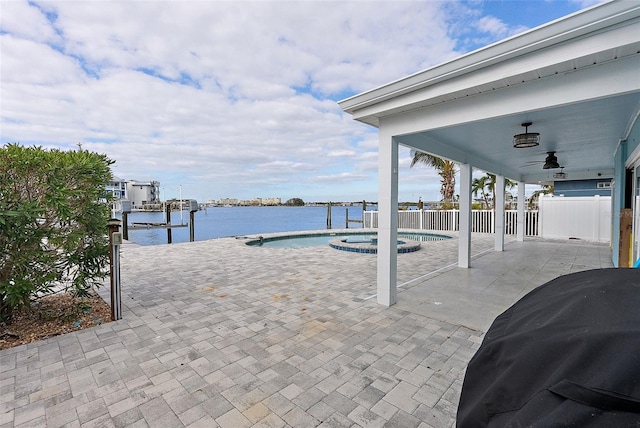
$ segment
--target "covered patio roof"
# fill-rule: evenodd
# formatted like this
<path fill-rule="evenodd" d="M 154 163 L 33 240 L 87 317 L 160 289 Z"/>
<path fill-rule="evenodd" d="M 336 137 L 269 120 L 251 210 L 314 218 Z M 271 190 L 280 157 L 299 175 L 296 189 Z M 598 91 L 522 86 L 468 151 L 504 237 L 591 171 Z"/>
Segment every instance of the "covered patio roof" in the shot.
<path fill-rule="evenodd" d="M 522 182 L 535 183 L 554 180 L 553 175 L 561 170 L 542 168 L 547 152 L 554 151 L 568 179 L 613 178 L 615 169 L 614 156 L 620 141 L 625 140 L 640 110 L 640 4 L 636 2 L 614 1 L 596 6 L 507 39 L 443 64 L 341 101 L 340 106 L 357 120 L 379 128 L 382 134 L 392 137 L 397 143 Z M 528 131 L 540 133 L 540 145 L 532 148 L 512 148 L 513 135 L 524 132 L 521 123 L 533 122 Z"/>
<path fill-rule="evenodd" d="M 460 170 L 459 268 L 469 268 L 471 261 L 471 183 L 474 168 L 496 174 L 495 251 L 504 251 L 504 199 L 505 177 L 518 182 L 518 201 L 525 200 L 525 184 L 556 181 L 555 173 L 564 172 L 568 180 L 589 179 L 613 179 L 612 204 L 612 216 L 612 246 L 620 249 L 621 209 L 628 208 L 632 188 L 628 187 L 626 169 L 640 162 L 640 150 L 638 117 L 640 110 L 640 2 L 610 1 L 568 16 L 465 55 L 459 58 L 339 102 L 340 107 L 357 120 L 379 128 L 379 195 L 377 283 L 379 304 L 394 305 L 397 299 L 397 262 L 398 146 L 402 145 L 457 162 Z M 532 122 L 528 131 L 540 133 L 540 145 L 528 148 L 514 148 L 513 135 L 525 132 L 522 123 Z M 518 241 L 524 240 L 524 203 L 518 203 Z M 560 168 L 542 169 L 548 152 L 554 152 Z M 613 253 L 613 264 L 618 265 L 618 252 Z"/>

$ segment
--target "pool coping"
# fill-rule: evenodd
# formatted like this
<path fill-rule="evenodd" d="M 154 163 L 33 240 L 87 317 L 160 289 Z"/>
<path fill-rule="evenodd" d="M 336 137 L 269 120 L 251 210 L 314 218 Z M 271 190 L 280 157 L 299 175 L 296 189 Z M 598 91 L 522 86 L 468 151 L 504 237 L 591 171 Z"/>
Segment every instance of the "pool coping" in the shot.
<path fill-rule="evenodd" d="M 267 233 L 263 234 L 247 236 L 237 236 L 236 239 L 245 239 L 244 244 L 250 246 L 260 246 L 256 244 L 262 240 L 267 242 L 287 239 L 292 238 L 299 238 L 338 235 L 343 235 L 347 234 L 352 235 L 366 235 L 374 233 L 377 233 L 377 229 L 357 229 L 357 232 L 352 229 L 330 229 L 326 231 L 322 230 L 310 231 L 280 232 Z"/>
<path fill-rule="evenodd" d="M 330 240 L 328 244 L 332 248 L 343 251 L 368 254 L 377 254 L 377 245 L 373 248 L 372 243 L 362 242 L 347 242 L 343 239 L 336 239 L 334 240 Z M 402 254 L 414 252 L 420 250 L 421 246 L 420 242 L 406 239 L 398 240 L 397 250 L 398 254 Z"/>
<path fill-rule="evenodd" d="M 378 234 L 378 228 L 364 228 L 356 229 L 344 228 L 342 229 L 334 229 L 306 231 L 274 232 L 270 233 L 235 236 L 234 238 L 238 240 L 242 240 L 242 244 L 250 247 L 265 248 L 258 244 L 259 240 L 268 241 L 274 241 L 282 239 L 312 237 L 328 235 L 363 235 Z M 455 237 L 455 233 L 449 234 L 442 233 L 442 231 L 438 231 L 418 229 L 398 229 L 398 234 L 426 234 L 441 237 L 444 239 L 451 239 Z M 343 251 L 348 251 L 373 254 L 378 252 L 355 251 L 346 249 Z M 420 244 L 420 241 L 411 240 L 406 238 L 402 238 L 403 241 L 411 241 Z M 411 251 L 404 250 L 400 253 L 414 252 L 420 249 L 418 248 Z"/>

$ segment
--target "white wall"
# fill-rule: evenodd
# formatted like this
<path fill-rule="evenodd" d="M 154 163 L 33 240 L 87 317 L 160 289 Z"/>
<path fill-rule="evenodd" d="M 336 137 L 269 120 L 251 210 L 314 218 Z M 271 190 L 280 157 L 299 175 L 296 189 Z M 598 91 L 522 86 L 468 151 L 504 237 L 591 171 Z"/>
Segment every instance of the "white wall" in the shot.
<path fill-rule="evenodd" d="M 611 196 L 568 197 L 544 195 L 539 199 L 540 237 L 548 239 L 562 239 L 577 238 L 588 241 L 605 243 L 611 241 Z"/>

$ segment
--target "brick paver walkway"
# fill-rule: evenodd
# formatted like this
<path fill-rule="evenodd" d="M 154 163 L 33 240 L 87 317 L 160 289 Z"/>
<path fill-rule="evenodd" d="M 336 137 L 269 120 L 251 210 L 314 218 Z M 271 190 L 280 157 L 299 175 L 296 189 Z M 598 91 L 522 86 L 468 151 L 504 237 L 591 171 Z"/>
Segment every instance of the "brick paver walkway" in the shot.
<path fill-rule="evenodd" d="M 329 248 L 276 249 L 245 246 L 242 239 L 227 238 L 209 241 L 148 247 L 125 245 L 122 250 L 123 320 L 0 352 L 0 427 L 60 426 L 79 427 L 249 427 L 453 427 L 465 366 L 482 340 L 483 331 L 406 309 L 379 306 L 370 296 L 375 293 L 376 256 L 343 252 Z M 398 256 L 400 284 L 457 261 L 457 240 L 426 243 L 421 251 Z M 492 236 L 473 236 L 474 252 L 493 247 Z M 585 251 L 602 251 L 602 246 L 586 246 Z M 406 289 L 428 286 L 428 279 Z"/>

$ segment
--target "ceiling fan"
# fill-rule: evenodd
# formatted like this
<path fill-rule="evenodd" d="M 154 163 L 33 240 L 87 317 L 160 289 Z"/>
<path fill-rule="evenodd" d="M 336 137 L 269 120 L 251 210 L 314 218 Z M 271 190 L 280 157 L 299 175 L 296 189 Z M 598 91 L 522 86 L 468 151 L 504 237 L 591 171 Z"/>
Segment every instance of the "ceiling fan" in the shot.
<path fill-rule="evenodd" d="M 543 164 L 543 169 L 552 169 L 563 168 L 559 163 L 554 151 L 549 151 L 545 153 L 548 154 L 544 160 L 545 161 L 530 161 L 526 163 L 523 167 L 531 166 L 541 164 Z"/>
<path fill-rule="evenodd" d="M 545 160 L 545 162 L 543 166 L 543 169 L 555 169 L 560 168 L 560 165 L 556 156 L 555 155 L 555 151 L 549 151 L 551 152 L 547 152 L 547 156 Z"/>

